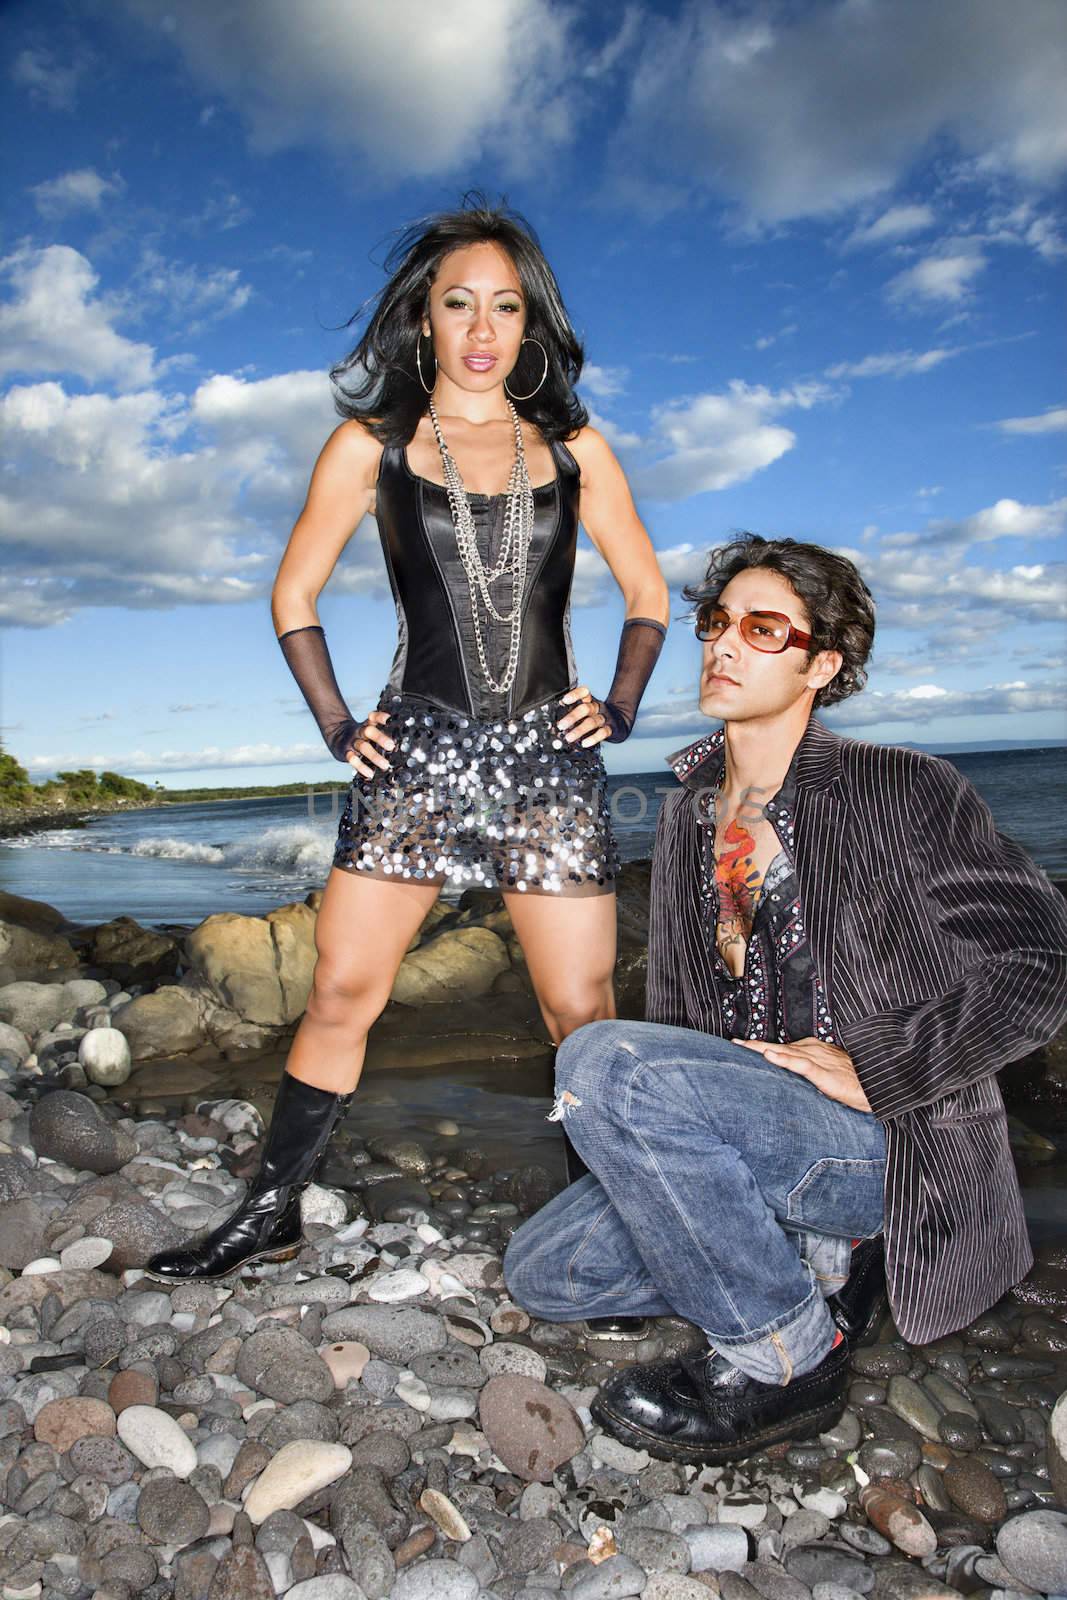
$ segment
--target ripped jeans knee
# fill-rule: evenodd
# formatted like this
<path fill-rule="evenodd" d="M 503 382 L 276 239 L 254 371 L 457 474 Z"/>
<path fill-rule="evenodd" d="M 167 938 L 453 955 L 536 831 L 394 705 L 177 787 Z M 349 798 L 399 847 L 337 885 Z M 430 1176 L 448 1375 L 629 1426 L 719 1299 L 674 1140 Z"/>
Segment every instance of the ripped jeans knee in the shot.
<path fill-rule="evenodd" d="M 569 1114 L 582 1105 L 582 1101 L 569 1089 L 561 1089 L 556 1092 L 552 1108 L 547 1114 L 545 1120 L 556 1122 L 563 1122 Z"/>

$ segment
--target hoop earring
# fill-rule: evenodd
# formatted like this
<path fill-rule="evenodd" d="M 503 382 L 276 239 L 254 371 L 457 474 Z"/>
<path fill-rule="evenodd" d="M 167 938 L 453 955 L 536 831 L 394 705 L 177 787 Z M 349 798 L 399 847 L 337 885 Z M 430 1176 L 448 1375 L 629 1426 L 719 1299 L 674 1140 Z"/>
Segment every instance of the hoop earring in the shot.
<path fill-rule="evenodd" d="M 432 394 L 435 386 L 437 373 L 437 362 L 435 356 L 435 380 L 434 385 L 427 386 L 424 379 L 421 366 L 421 339 L 422 337 L 421 330 L 417 333 L 416 342 L 416 361 L 420 383 L 426 394 Z"/>
<path fill-rule="evenodd" d="M 535 388 L 526 395 L 522 396 L 515 395 L 508 389 L 506 379 L 504 381 L 503 387 L 510 398 L 520 400 L 527 400 L 537 393 L 547 377 L 549 360 L 547 351 L 540 341 L 530 338 L 523 338 L 522 345 L 531 342 L 537 344 L 542 351 L 544 359 L 544 369 L 541 378 Z"/>

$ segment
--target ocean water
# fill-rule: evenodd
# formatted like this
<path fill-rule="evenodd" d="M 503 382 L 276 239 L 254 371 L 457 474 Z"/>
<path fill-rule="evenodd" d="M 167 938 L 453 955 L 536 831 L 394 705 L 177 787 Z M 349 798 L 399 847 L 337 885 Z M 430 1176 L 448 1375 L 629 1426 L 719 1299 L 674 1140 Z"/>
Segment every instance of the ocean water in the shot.
<path fill-rule="evenodd" d="M 304 796 L 240 799 L 128 811 L 97 819 L 82 828 L 65 827 L 0 842 L 0 887 L 10 893 L 50 903 L 76 924 L 97 924 L 125 914 L 148 926 L 176 923 L 193 924 L 220 910 L 256 916 L 323 886 L 329 870 L 344 793 L 310 789 Z M 983 795 L 1001 831 L 1018 841 L 1050 875 L 1067 875 L 1067 807 L 1067 748 L 958 754 L 949 758 Z M 660 770 L 609 778 L 608 801 L 623 860 L 647 857 L 651 852 L 659 806 L 676 781 L 667 766 Z M 445 889 L 445 900 L 458 898 L 458 890 Z"/>

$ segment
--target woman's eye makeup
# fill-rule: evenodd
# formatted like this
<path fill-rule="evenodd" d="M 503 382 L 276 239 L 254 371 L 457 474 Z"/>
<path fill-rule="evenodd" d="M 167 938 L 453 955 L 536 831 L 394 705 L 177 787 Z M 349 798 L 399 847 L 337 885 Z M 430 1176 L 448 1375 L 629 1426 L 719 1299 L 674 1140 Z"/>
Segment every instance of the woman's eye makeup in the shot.
<path fill-rule="evenodd" d="M 472 309 L 470 302 L 464 299 L 455 297 L 447 297 L 444 302 L 445 308 Z M 512 312 L 518 312 L 522 309 L 520 304 L 515 302 L 501 302 L 495 308 L 496 310 Z"/>

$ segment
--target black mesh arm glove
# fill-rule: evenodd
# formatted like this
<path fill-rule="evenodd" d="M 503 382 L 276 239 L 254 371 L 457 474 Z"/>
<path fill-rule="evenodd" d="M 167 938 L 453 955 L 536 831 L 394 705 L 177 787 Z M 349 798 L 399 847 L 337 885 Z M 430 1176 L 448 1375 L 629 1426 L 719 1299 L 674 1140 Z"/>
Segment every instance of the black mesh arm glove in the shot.
<path fill-rule="evenodd" d="M 667 630 L 664 624 L 653 618 L 637 617 L 626 619 L 623 625 L 615 673 L 607 698 L 599 704 L 612 729 L 605 742 L 624 742 L 631 732 L 644 691 L 661 651 Z"/>
<path fill-rule="evenodd" d="M 290 668 L 318 725 L 327 746 L 336 759 L 343 760 L 363 725 L 353 717 L 342 695 L 334 674 L 323 628 L 319 625 L 311 625 L 282 633 L 277 639 Z"/>

